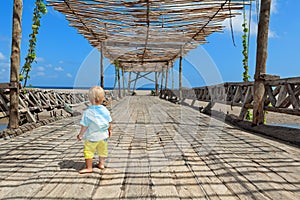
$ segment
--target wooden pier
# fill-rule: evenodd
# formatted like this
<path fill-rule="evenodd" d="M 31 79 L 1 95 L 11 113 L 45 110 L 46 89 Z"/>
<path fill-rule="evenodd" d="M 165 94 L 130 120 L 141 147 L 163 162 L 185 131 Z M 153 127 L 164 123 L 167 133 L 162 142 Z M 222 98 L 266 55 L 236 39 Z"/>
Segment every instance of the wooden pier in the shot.
<path fill-rule="evenodd" d="M 296 147 L 243 131 L 207 116 L 192 108 L 162 100 L 157 97 L 143 96 L 124 97 L 121 101 L 112 104 L 113 130 L 113 135 L 110 140 L 109 155 L 105 170 L 94 168 L 94 172 L 90 174 L 78 174 L 78 170 L 84 167 L 83 150 L 83 143 L 76 140 L 76 135 L 79 130 L 79 117 L 68 118 L 45 125 L 11 139 L 0 141 L 0 199 L 105 199 L 109 200 L 122 199 L 296 199 L 300 199 L 300 149 Z"/>

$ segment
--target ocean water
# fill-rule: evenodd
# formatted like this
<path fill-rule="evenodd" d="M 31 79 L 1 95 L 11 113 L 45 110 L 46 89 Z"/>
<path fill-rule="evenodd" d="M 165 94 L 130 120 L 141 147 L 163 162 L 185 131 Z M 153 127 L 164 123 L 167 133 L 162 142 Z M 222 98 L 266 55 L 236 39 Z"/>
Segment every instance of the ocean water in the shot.
<path fill-rule="evenodd" d="M 0 127 L 0 131 L 8 127 L 6 126 L 8 125 L 2 125 L 1 123 Z"/>
<path fill-rule="evenodd" d="M 74 87 L 64 86 L 66 87 L 62 86 L 58 87 L 52 86 L 32 86 L 32 88 L 48 89 L 88 89 L 91 87 Z M 156 88 L 154 87 L 143 87 L 139 88 L 136 88 L 136 90 L 153 90 Z M 112 90 L 117 88 L 110 87 L 106 87 L 103 89 L 108 90 Z"/>

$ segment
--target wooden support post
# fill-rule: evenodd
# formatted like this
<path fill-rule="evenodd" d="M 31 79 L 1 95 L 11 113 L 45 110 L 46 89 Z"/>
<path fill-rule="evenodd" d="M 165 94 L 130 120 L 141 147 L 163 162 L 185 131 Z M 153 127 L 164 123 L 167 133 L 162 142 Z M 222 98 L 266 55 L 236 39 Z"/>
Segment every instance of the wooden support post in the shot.
<path fill-rule="evenodd" d="M 179 100 L 182 100 L 182 56 L 180 56 L 179 65 Z"/>
<path fill-rule="evenodd" d="M 100 55 L 101 53 L 100 62 L 100 85 L 104 90 L 104 65 L 103 61 L 104 63 L 103 52 L 103 45 L 101 42 L 101 50 Z"/>
<path fill-rule="evenodd" d="M 10 57 L 11 62 L 10 83 L 16 85 L 16 87 L 10 89 L 10 108 L 9 123 L 8 127 L 11 129 L 15 129 L 19 127 L 19 89 L 18 85 L 19 81 L 20 63 L 20 46 L 22 33 L 22 29 L 21 25 L 22 19 L 23 1 L 21 0 L 14 0 L 13 15 L 13 25 L 12 36 L 11 57 L 11 59 Z"/>
<path fill-rule="evenodd" d="M 164 72 L 162 70 L 161 75 L 161 82 L 160 89 L 162 92 L 163 86 L 164 76 Z"/>
<path fill-rule="evenodd" d="M 123 96 L 124 98 L 126 94 L 125 87 L 125 76 L 124 69 L 122 66 L 122 78 L 123 92 Z"/>
<path fill-rule="evenodd" d="M 260 16 L 259 21 L 258 27 L 257 46 L 256 63 L 256 67 L 254 79 L 255 79 L 254 86 L 254 92 L 253 115 L 253 119 L 252 123 L 256 125 L 263 124 L 264 122 L 264 106 L 265 92 L 264 81 L 265 80 L 261 79 L 261 75 L 266 73 L 267 48 L 268 44 L 268 34 L 270 15 L 271 0 L 261 0 Z"/>
<path fill-rule="evenodd" d="M 128 95 L 130 93 L 131 83 L 131 73 L 132 73 L 130 70 L 128 77 Z"/>
<path fill-rule="evenodd" d="M 133 91 L 136 89 L 136 85 L 137 81 L 139 78 L 140 72 L 136 73 L 136 78 L 135 79 Z"/>
<path fill-rule="evenodd" d="M 121 98 L 121 86 L 120 73 L 120 68 L 119 66 L 117 70 L 118 84 L 118 97 Z"/>
<path fill-rule="evenodd" d="M 159 72 L 155 72 L 155 94 L 157 97 L 158 93 L 158 82 Z"/>
<path fill-rule="evenodd" d="M 168 87 L 168 76 L 169 70 L 168 72 L 168 68 L 167 66 L 166 72 L 165 85 L 165 89 L 169 88 Z"/>
<path fill-rule="evenodd" d="M 172 92 L 174 89 L 174 67 L 172 67 Z"/>

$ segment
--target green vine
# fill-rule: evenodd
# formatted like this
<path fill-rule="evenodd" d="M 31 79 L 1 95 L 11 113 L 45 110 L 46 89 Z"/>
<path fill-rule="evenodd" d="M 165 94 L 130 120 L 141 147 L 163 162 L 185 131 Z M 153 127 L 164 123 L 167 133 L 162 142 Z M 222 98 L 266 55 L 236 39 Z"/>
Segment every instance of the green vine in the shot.
<path fill-rule="evenodd" d="M 243 30 L 242 40 L 243 48 L 242 55 L 243 53 L 244 58 L 242 62 L 243 62 L 244 69 L 243 76 L 243 80 L 244 82 L 248 82 L 250 77 L 249 74 L 248 57 L 248 30 L 246 16 L 245 11 L 243 15 L 244 19 L 244 23 L 242 24 Z"/>
<path fill-rule="evenodd" d="M 247 22 L 245 10 L 244 11 L 243 15 L 244 23 L 242 24 L 243 30 L 242 41 L 243 49 L 242 53 L 244 57 L 242 61 L 243 63 L 244 71 L 242 75 L 243 75 L 243 80 L 244 82 L 248 82 L 250 77 L 249 74 L 248 57 L 248 46 L 249 48 L 248 39 L 248 31 L 249 33 Z M 247 109 L 246 119 L 248 120 L 252 120 L 252 115 L 250 111 L 248 110 Z"/>
<path fill-rule="evenodd" d="M 37 41 L 37 37 L 40 25 L 40 20 L 42 16 L 43 15 L 47 13 L 46 5 L 44 4 L 43 0 L 36 0 L 35 5 L 36 7 L 34 8 L 33 17 L 32 22 L 33 20 L 32 28 L 32 32 L 29 36 L 30 38 L 29 42 L 29 46 L 28 53 L 25 59 L 25 63 L 22 68 L 20 74 L 20 80 L 21 82 L 24 81 L 23 87 L 26 87 L 27 81 L 30 78 L 29 73 L 30 72 L 32 67 L 31 66 L 34 61 L 35 61 L 36 57 L 36 49 L 35 51 Z"/>

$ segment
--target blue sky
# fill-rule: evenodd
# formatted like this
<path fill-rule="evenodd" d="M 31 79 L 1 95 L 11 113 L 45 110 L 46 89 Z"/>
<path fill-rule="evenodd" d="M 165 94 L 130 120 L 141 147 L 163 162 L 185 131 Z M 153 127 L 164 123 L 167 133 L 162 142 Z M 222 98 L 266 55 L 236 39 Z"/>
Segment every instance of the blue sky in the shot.
<path fill-rule="evenodd" d="M 57 87 L 88 86 L 93 83 L 87 81 L 78 81 L 79 73 L 84 73 L 87 71 L 97 77 L 99 65 L 99 55 L 87 41 L 73 27 L 69 27 L 64 15 L 60 14 L 52 8 L 48 6 L 48 13 L 43 17 L 37 44 L 37 63 L 33 64 L 33 68 L 29 84 L 36 86 L 53 86 Z M 185 81 L 185 85 L 194 87 L 221 82 L 231 82 L 242 81 L 242 74 L 243 70 L 242 61 L 242 44 L 241 40 L 242 32 L 242 16 L 238 16 L 232 20 L 234 29 L 235 47 L 233 44 L 229 27 L 229 21 L 223 22 L 226 27 L 223 33 L 215 33 L 207 37 L 208 43 L 195 50 L 206 56 L 199 58 L 199 63 L 195 58 L 192 64 L 186 57 L 183 63 L 183 74 Z M 270 27 L 267 67 L 267 73 L 281 76 L 283 78 L 300 76 L 300 65 L 298 59 L 300 56 L 299 50 L 300 40 L 299 36 L 300 28 L 300 14 L 297 9 L 300 7 L 300 0 L 284 0 L 286 1 L 273 0 Z M 0 82 L 9 82 L 9 62 L 11 42 L 13 0 L 0 0 Z M 31 32 L 31 23 L 34 4 L 34 0 L 23 0 L 23 34 L 21 44 L 21 67 L 27 53 L 29 36 Z M 252 78 L 255 70 L 257 18 L 256 11 L 254 6 L 251 15 L 251 31 L 249 61 L 249 68 L 250 75 Z M 114 67 L 108 66 L 105 71 L 105 86 L 112 87 L 114 83 Z M 211 73 L 212 78 L 205 77 L 209 71 L 199 72 L 199 67 L 214 71 L 218 71 L 218 77 L 215 81 L 210 81 L 216 74 Z M 176 76 L 178 68 L 178 62 L 175 62 L 174 71 Z M 94 71 L 85 70 L 85 67 L 93 68 Z"/>

